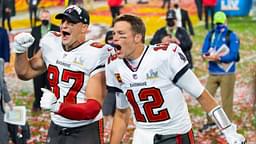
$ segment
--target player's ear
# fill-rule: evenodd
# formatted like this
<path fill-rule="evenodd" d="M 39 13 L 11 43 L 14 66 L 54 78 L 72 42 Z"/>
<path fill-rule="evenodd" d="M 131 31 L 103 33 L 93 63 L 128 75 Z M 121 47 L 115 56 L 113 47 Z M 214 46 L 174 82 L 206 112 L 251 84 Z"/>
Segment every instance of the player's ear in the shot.
<path fill-rule="evenodd" d="M 136 42 L 141 42 L 142 36 L 141 34 L 135 34 L 135 39 L 134 37 L 135 41 Z"/>
<path fill-rule="evenodd" d="M 88 30 L 88 25 L 87 24 L 83 24 L 82 27 L 81 31 L 84 33 L 86 33 Z"/>

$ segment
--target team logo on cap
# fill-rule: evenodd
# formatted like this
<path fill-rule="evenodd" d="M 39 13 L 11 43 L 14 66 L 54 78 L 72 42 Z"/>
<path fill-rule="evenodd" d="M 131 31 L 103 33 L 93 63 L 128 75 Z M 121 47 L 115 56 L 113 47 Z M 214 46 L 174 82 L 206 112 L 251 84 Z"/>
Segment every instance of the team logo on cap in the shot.
<path fill-rule="evenodd" d="M 70 13 L 74 10 L 71 9 L 68 9 L 67 12 Z"/>
<path fill-rule="evenodd" d="M 74 10 L 80 15 L 82 11 L 79 7 L 75 5 L 70 5 L 72 6 L 67 7 L 65 11 L 68 11 L 66 12 L 70 13 Z"/>

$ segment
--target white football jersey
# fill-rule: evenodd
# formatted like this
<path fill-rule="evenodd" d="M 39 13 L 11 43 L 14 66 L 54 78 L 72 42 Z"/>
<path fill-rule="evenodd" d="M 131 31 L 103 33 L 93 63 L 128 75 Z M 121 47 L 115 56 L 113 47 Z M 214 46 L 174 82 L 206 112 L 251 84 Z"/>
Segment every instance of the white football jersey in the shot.
<path fill-rule="evenodd" d="M 128 62 L 124 59 L 119 59 L 115 53 L 111 54 L 106 65 L 106 71 L 107 85 L 111 88 L 124 92 L 123 99 L 128 101 L 132 111 L 136 128 L 143 129 L 150 129 L 153 133 L 164 134 L 180 134 L 187 133 L 192 127 L 191 121 L 189 115 L 186 102 L 181 89 L 175 85 L 177 81 L 188 69 L 188 63 L 181 49 L 178 45 L 174 44 L 166 45 L 168 44 L 159 44 L 157 45 L 145 46 L 145 49 L 136 68 L 132 69 Z M 126 107 L 121 104 L 116 104 L 119 109 Z M 117 98 L 121 96 L 117 94 Z M 118 99 L 116 103 L 120 103 Z M 127 102 L 123 102 L 125 105 Z"/>
<path fill-rule="evenodd" d="M 85 94 L 86 92 L 86 88 L 89 78 L 96 74 L 105 70 L 104 66 L 106 62 L 108 55 L 107 48 L 100 44 L 96 42 L 90 40 L 80 45 L 76 48 L 69 51 L 65 51 L 62 45 L 61 38 L 52 32 L 50 32 L 41 39 L 40 44 L 44 61 L 46 63 L 48 70 L 48 80 L 53 92 L 58 99 L 59 102 L 64 103 L 82 103 L 86 102 L 87 98 Z M 61 126 L 68 127 L 75 127 L 85 125 L 93 122 L 98 120 L 102 118 L 102 112 L 100 112 L 94 119 L 90 120 L 71 120 L 54 113 L 51 113 L 51 117 L 53 122 Z"/>

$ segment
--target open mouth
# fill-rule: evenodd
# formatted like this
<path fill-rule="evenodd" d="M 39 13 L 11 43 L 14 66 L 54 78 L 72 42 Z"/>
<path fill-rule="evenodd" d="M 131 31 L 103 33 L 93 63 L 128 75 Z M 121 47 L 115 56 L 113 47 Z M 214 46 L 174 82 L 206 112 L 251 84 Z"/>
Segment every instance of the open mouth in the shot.
<path fill-rule="evenodd" d="M 115 48 L 117 50 L 121 50 L 121 46 L 117 44 L 111 44 L 111 46 Z"/>
<path fill-rule="evenodd" d="M 62 32 L 63 36 L 66 37 L 64 36 L 69 36 L 71 34 L 69 32 L 63 31 Z"/>
<path fill-rule="evenodd" d="M 70 35 L 72 34 L 66 31 L 61 31 L 62 37 L 62 38 L 63 41 L 67 41 L 71 36 Z"/>

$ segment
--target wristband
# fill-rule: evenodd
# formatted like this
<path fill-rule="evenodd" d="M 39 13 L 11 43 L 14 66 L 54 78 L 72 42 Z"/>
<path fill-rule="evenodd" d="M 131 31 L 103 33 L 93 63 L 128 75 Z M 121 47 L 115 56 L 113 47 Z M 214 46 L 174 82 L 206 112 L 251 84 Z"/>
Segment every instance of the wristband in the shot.
<path fill-rule="evenodd" d="M 208 114 L 217 125 L 221 130 L 222 130 L 230 126 L 231 126 L 231 122 L 222 108 L 223 107 L 217 106 L 211 110 Z"/>

